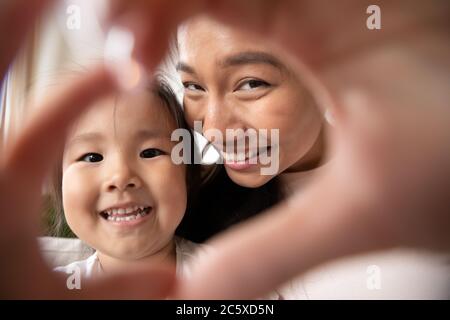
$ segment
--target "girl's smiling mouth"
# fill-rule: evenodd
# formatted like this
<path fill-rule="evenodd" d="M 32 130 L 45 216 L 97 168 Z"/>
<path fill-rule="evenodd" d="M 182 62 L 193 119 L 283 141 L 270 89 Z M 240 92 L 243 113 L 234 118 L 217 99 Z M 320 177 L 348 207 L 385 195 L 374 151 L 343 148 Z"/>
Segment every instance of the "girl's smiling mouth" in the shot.
<path fill-rule="evenodd" d="M 100 212 L 100 216 L 104 219 L 110 222 L 124 224 L 122 223 L 129 224 L 132 222 L 131 224 L 134 224 L 141 220 L 150 214 L 153 208 L 151 206 L 137 205 L 129 205 L 127 206 L 123 206 L 111 207 L 107 209 Z"/>

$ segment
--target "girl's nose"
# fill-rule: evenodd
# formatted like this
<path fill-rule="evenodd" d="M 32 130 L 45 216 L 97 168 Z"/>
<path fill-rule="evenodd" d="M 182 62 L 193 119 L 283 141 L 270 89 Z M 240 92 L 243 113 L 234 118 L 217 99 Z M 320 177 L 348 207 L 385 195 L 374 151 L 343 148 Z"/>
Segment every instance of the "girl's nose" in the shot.
<path fill-rule="evenodd" d="M 107 180 L 105 182 L 105 188 L 107 192 L 121 191 L 121 192 L 129 190 L 136 189 L 140 188 L 142 184 L 140 179 L 138 175 L 129 164 L 122 160 L 118 160 L 116 164 L 112 166 L 109 172 Z"/>
<path fill-rule="evenodd" d="M 109 183 L 107 187 L 107 191 L 111 192 L 116 190 L 119 191 L 125 191 L 131 189 L 136 189 L 140 187 L 140 183 L 137 178 L 133 178 L 127 179 L 121 178 L 115 177 L 117 178 L 112 179 L 111 183 Z"/>

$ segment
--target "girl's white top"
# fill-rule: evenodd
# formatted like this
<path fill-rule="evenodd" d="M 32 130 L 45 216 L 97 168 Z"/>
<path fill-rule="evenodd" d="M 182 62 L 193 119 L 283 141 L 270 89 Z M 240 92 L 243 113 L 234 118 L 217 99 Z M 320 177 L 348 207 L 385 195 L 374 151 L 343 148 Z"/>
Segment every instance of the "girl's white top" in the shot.
<path fill-rule="evenodd" d="M 175 237 L 176 255 L 176 273 L 180 276 L 188 276 L 190 271 L 189 265 L 195 256 L 205 250 L 206 246 L 192 242 L 188 240 L 177 237 Z M 53 271 L 62 272 L 69 274 L 73 274 L 76 269 L 82 278 L 87 278 L 96 277 L 102 274 L 103 272 L 97 253 L 96 252 L 84 260 L 76 261 L 64 266 L 56 267 Z"/>

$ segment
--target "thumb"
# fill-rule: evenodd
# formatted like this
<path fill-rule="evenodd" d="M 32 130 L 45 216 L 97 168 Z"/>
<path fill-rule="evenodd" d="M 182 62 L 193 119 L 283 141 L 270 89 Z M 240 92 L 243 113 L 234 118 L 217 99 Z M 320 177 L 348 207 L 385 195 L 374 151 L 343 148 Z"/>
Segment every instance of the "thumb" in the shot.
<path fill-rule="evenodd" d="M 70 290 L 67 287 L 68 278 L 64 284 L 66 292 L 63 296 L 67 299 L 98 299 L 113 300 L 118 299 L 122 300 L 149 299 L 166 299 L 172 291 L 175 284 L 175 268 L 166 266 L 159 266 L 151 269 L 130 271 L 126 273 L 122 273 L 105 277 L 100 280 L 90 281 L 83 282 L 81 279 L 79 288 Z"/>

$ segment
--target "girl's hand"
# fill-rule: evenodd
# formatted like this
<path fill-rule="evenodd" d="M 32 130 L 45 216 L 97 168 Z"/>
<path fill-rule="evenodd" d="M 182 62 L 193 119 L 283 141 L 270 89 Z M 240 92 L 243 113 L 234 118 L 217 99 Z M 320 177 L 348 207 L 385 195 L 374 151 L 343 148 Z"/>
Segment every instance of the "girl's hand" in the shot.
<path fill-rule="evenodd" d="M 51 272 L 41 257 L 36 239 L 39 233 L 42 184 L 48 170 L 56 160 L 56 156 L 63 146 L 66 130 L 73 120 L 98 98 L 115 90 L 115 84 L 108 72 L 100 68 L 90 72 L 82 78 L 51 94 L 49 99 L 28 121 L 15 140 L 9 142 L 0 155 L 0 212 L 2 216 L 0 226 L 0 298 L 37 298 L 41 299 L 52 298 L 113 298 L 162 298 L 168 294 L 174 284 L 174 275 L 171 269 L 157 267 L 153 270 L 140 270 L 133 277 L 122 275 L 94 284 L 86 283 L 81 278 L 81 290 L 69 290 L 66 285 L 66 279 Z M 0 70 L 2 79 L 8 66 L 12 61 L 26 34 L 30 30 L 38 15 L 51 1 L 36 1 L 8 0 L 0 7 Z"/>
<path fill-rule="evenodd" d="M 217 251 L 198 265 L 190 279 L 180 284 L 177 294 L 184 298 L 246 298 L 261 295 L 300 273 L 320 263 L 346 255 L 396 246 L 409 246 L 450 250 L 450 209 L 448 198 L 450 187 L 450 111 L 448 107 L 450 78 L 449 1 L 376 1 L 381 9 L 381 30 L 369 30 L 366 25 L 367 13 L 371 1 L 350 0 L 335 2 L 321 0 L 249 1 L 230 0 L 162 1 L 131 0 L 117 1 L 112 13 L 112 20 L 124 22 L 136 33 L 137 41 L 136 55 L 146 66 L 155 67 L 166 48 L 167 37 L 173 32 L 180 21 L 197 13 L 208 13 L 227 23 L 247 29 L 272 40 L 286 50 L 323 108 L 331 112 L 335 125 L 328 140 L 330 160 L 318 178 L 306 189 L 261 217 L 220 236 L 213 243 Z"/>

